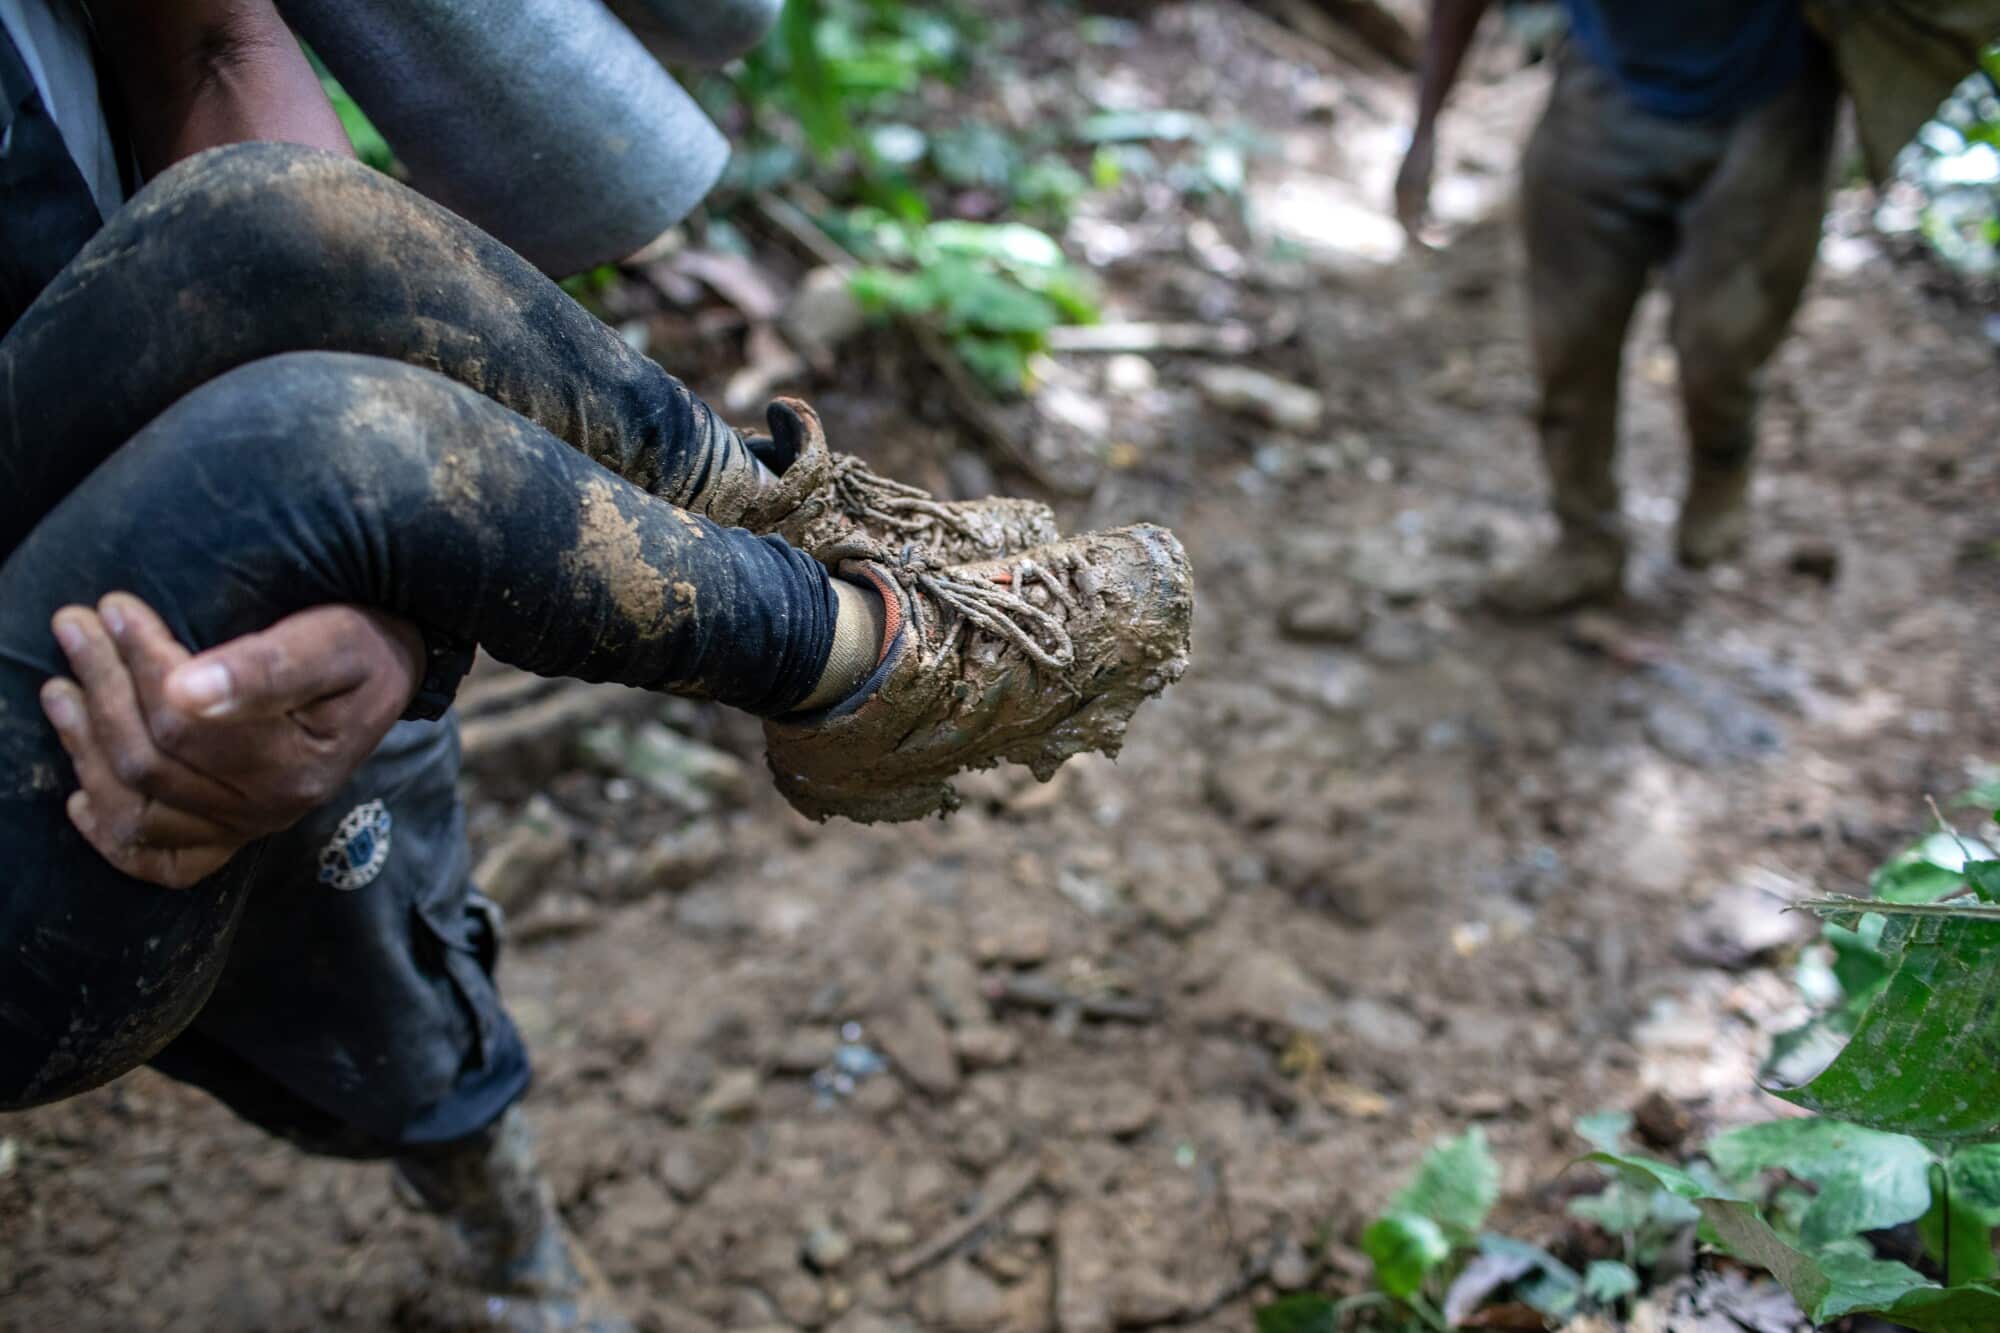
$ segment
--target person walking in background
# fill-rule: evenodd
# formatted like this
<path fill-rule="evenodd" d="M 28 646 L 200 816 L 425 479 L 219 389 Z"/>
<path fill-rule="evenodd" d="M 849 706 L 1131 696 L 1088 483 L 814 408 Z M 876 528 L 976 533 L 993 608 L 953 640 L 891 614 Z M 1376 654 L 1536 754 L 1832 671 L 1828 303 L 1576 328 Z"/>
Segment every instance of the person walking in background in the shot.
<path fill-rule="evenodd" d="M 1531 339 L 1538 386 L 1536 424 L 1559 534 L 1553 546 L 1488 588 L 1489 603 L 1514 614 L 1544 614 L 1619 595 L 1629 547 L 1615 475 L 1619 380 L 1625 338 L 1634 308 L 1652 273 L 1661 272 L 1672 301 L 1671 326 L 1689 447 L 1689 479 L 1678 522 L 1676 552 L 1682 564 L 1697 569 L 1732 558 L 1745 545 L 1761 373 L 1789 327 L 1812 266 L 1822 226 L 1840 84 L 1827 49 L 1809 26 L 1800 0 L 1698 0 L 1671 6 L 1636 0 L 1565 0 L 1571 37 L 1559 53 L 1553 92 L 1523 159 L 1521 209 L 1526 241 Z M 1395 186 L 1396 216 L 1413 235 L 1425 222 L 1436 154 L 1436 122 L 1489 0 L 1434 0 L 1420 67 L 1415 128 Z"/>

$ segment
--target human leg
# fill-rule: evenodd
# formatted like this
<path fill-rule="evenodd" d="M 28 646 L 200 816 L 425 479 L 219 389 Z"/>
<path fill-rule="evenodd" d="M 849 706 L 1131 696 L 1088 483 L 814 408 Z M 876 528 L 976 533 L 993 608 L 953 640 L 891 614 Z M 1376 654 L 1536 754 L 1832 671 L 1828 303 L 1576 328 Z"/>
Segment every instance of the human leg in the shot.
<path fill-rule="evenodd" d="M 916 488 L 878 478 L 856 460 L 794 438 L 746 440 L 674 377 L 631 347 L 521 257 L 459 217 L 351 160 L 287 144 L 251 143 L 205 152 L 161 174 L 112 219 L 0 340 L 0 559 L 99 462 L 192 389 L 238 366 L 292 351 L 340 351 L 391 359 L 433 370 L 502 404 L 648 492 L 720 522 L 770 531 L 814 517 L 816 530 L 864 528 L 973 560 L 1055 537 L 1047 507 L 1028 501 L 938 502 Z"/>
<path fill-rule="evenodd" d="M 1839 88 L 1826 59 L 1817 56 L 1788 90 L 1735 123 L 1717 167 L 1681 213 L 1682 242 L 1667 274 L 1674 302 L 1671 331 L 1679 362 L 1681 392 L 1689 439 L 1690 476 L 1676 539 L 1681 561 L 1697 568 L 1732 556 L 1748 535 L 1748 498 L 1763 368 L 1789 327 L 1811 269 L 1821 231 Z"/>
<path fill-rule="evenodd" d="M 810 693 L 828 656 L 834 596 L 823 567 L 782 543 L 723 528 L 640 494 L 498 404 L 430 373 L 369 358 L 314 354 L 261 361 L 208 384 L 161 416 L 42 522 L 0 570 L 0 861 L 10 876 L 0 896 L 0 935 L 12 962 L 0 1000 L 0 1104 L 19 1105 L 70 1094 L 138 1063 L 192 1019 L 218 978 L 247 893 L 273 851 L 256 844 L 196 890 L 173 894 L 118 877 L 72 830 L 61 812 L 69 771 L 34 701 L 41 682 L 60 670 L 46 622 L 55 608 L 122 585 L 155 607 L 183 642 L 210 645 L 309 605 L 353 600 L 397 611 L 536 671 L 704 693 L 754 712 L 784 713 Z"/>
<path fill-rule="evenodd" d="M 1489 597 L 1500 610 L 1535 615 L 1616 593 L 1622 578 L 1626 541 L 1615 475 L 1618 394 L 1624 338 L 1650 269 L 1671 247 L 1672 162 L 1686 150 L 1670 138 L 1664 148 L 1650 132 L 1663 123 L 1638 111 L 1603 73 L 1583 59 L 1565 56 L 1547 107 L 1524 156 L 1521 206 L 1527 253 L 1531 342 L 1539 388 L 1535 422 L 1559 534 L 1556 546 L 1491 587 Z"/>

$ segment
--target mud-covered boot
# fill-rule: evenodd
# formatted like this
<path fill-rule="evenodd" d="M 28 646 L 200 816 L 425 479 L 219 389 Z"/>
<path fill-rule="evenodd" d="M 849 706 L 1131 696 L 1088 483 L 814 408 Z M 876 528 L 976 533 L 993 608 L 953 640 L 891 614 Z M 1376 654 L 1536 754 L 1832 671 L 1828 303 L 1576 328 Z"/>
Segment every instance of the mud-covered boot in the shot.
<path fill-rule="evenodd" d="M 1514 616 L 1545 616 L 1586 604 L 1614 599 L 1622 592 L 1626 550 L 1623 538 L 1607 533 L 1586 533 L 1566 530 L 1556 543 L 1522 566 L 1495 579 L 1484 591 L 1484 600 L 1495 610 Z"/>
<path fill-rule="evenodd" d="M 424 1207 L 447 1220 L 463 1246 L 474 1290 L 427 1292 L 421 1309 L 406 1310 L 406 1324 L 441 1329 L 491 1329 L 514 1333 L 633 1333 L 634 1327 L 617 1309 L 606 1282 L 568 1234 L 556 1208 L 552 1191 L 539 1169 L 530 1132 L 520 1108 L 514 1106 L 492 1126 L 471 1138 L 396 1160 L 396 1171 Z"/>
<path fill-rule="evenodd" d="M 844 577 L 872 585 L 883 599 L 887 619 L 882 652 L 873 674 L 846 700 L 825 710 L 766 721 L 768 760 L 779 788 L 797 809 L 816 820 L 841 815 L 864 822 L 913 819 L 956 807 L 951 775 L 1006 759 L 1026 764 L 1045 781 L 1065 759 L 1088 749 L 1115 755 L 1135 708 L 1183 674 L 1187 660 L 1192 610 L 1192 574 L 1185 554 L 1171 532 L 1139 525 L 1042 546 L 1004 559 L 947 568 L 919 551 L 890 562 L 872 558 L 866 545 L 837 565 Z"/>
<path fill-rule="evenodd" d="M 766 412 L 771 435 L 748 439 L 750 449 L 777 477 L 776 483 L 756 495 L 739 523 L 759 533 L 773 533 L 816 556 L 847 547 L 858 534 L 889 552 L 915 549 L 949 565 L 999 557 L 1061 539 L 1051 509 L 1037 501 L 1005 497 L 963 501 L 940 501 L 919 487 L 882 477 L 855 456 L 829 450 L 817 412 L 800 400 L 780 398 Z"/>
<path fill-rule="evenodd" d="M 1747 462 L 1733 466 L 1704 463 L 1697 458 L 1691 469 L 1688 491 L 1680 515 L 1676 538 L 1676 552 L 1681 563 L 1691 568 L 1700 569 L 1735 558 L 1747 543 L 1750 524 L 1748 497 L 1752 469 Z"/>

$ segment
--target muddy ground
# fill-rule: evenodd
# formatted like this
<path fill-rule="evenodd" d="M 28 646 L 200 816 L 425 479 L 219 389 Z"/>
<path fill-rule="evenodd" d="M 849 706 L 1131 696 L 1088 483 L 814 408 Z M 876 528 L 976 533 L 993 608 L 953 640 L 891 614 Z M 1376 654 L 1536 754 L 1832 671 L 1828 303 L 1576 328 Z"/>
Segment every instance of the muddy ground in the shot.
<path fill-rule="evenodd" d="M 1681 461 L 1672 364 L 1650 299 L 1628 361 L 1627 504 L 1640 538 L 1630 600 L 1610 611 L 1521 626 L 1476 609 L 1476 586 L 1544 536 L 1506 172 L 1545 78 L 1495 50 L 1448 128 L 1447 249 L 1403 256 L 1379 207 L 1393 163 L 1402 86 L 1223 3 L 1160 5 L 1126 28 L 1019 30 L 997 83 L 962 91 L 1025 119 L 1106 104 L 1185 108 L 1258 128 L 1249 230 L 1230 207 L 1185 207 L 1135 183 L 1076 223 L 1070 241 L 1099 258 L 1112 318 L 1245 325 L 1258 345 L 1240 361 L 1319 392 L 1324 416 L 1277 423 L 1232 407 L 1208 356 L 1065 354 L 1045 376 L 1031 446 L 1043 475 L 1093 483 L 1060 505 L 1069 523 L 1169 522 L 1195 557 L 1202 596 L 1193 670 L 1139 719 L 1120 761 L 1076 762 L 1047 787 L 1014 772 L 980 777 L 956 818 L 903 829 L 806 825 L 763 782 L 754 727 L 618 691 L 554 691 L 490 672 L 467 704 L 475 835 L 516 925 L 502 980 L 539 1061 L 531 1105 L 567 1215 L 649 1329 L 1248 1329 L 1251 1304 L 1278 1286 L 1359 1287 L 1353 1233 L 1433 1138 L 1480 1122 L 1506 1168 L 1502 1224 L 1538 1240 L 1558 1234 L 1575 1115 L 1663 1092 L 1702 1123 L 1754 1114 L 1753 1062 L 1790 1005 L 1786 896 L 1852 887 L 2000 747 L 2000 459 L 1994 352 L 1978 321 L 1868 235 L 1865 196 L 1842 195 L 1798 330 L 1772 366 L 1756 536 L 1741 563 L 1697 577 L 1666 558 Z M 10 1329 L 370 1329 L 388 1326 L 449 1267 L 442 1239 L 396 1200 L 384 1168 L 304 1160 L 186 1089 L 144 1072 L 74 1102 L 0 1120 L 0 1326 Z M 946 490 L 1027 483 L 929 398 L 930 373 L 879 338 L 813 388 L 837 441 Z M 993 1221 L 941 1255 L 924 1248 L 982 1206 Z M 648 315 L 664 360 L 689 321 L 666 308 Z"/>

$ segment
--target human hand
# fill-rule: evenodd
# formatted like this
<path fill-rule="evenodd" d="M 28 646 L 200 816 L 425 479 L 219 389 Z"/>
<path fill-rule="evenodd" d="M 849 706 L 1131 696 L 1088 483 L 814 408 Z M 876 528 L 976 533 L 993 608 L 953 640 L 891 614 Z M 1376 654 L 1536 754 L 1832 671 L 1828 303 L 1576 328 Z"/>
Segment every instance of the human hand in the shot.
<path fill-rule="evenodd" d="M 1421 234 L 1429 219 L 1429 204 L 1435 165 L 1435 133 L 1431 125 L 1418 125 L 1395 181 L 1394 202 L 1396 218 L 1412 241 L 1420 245 L 1426 244 Z"/>
<path fill-rule="evenodd" d="M 77 679 L 54 678 L 42 688 L 43 707 L 76 768 L 80 789 L 69 797 L 68 814 L 79 831 L 106 860 L 128 875 L 170 888 L 186 888 L 218 870 L 246 843 L 289 827 L 339 789 L 403 713 L 422 678 L 425 648 L 415 626 L 383 613 L 344 604 L 313 608 L 198 655 L 190 655 L 149 607 L 129 594 L 113 593 L 93 608 L 72 605 L 57 612 L 52 625 Z"/>

